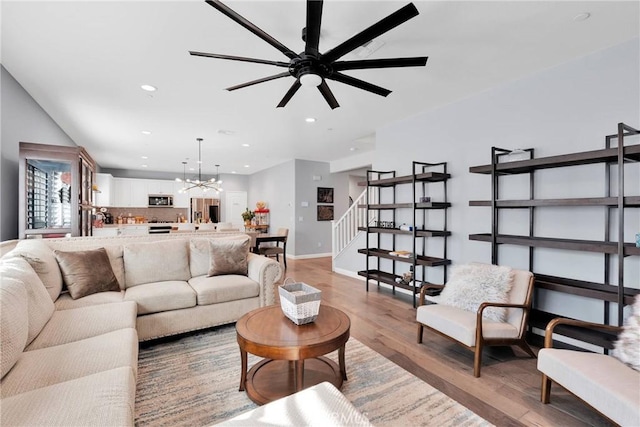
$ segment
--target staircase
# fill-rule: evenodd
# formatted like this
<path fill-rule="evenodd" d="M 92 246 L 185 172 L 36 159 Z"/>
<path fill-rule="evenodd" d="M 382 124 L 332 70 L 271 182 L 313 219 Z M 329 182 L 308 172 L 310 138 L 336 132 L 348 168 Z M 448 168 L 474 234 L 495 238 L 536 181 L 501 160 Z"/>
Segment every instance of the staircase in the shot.
<path fill-rule="evenodd" d="M 358 228 L 366 226 L 376 219 L 375 211 L 369 211 L 369 216 L 367 219 L 367 210 L 357 206 L 362 205 L 366 205 L 367 201 L 367 190 L 364 190 L 360 196 L 356 199 L 342 217 L 332 223 L 332 258 L 335 259 L 353 240 L 359 232 Z M 377 192 L 369 188 L 369 204 L 377 204 Z"/>

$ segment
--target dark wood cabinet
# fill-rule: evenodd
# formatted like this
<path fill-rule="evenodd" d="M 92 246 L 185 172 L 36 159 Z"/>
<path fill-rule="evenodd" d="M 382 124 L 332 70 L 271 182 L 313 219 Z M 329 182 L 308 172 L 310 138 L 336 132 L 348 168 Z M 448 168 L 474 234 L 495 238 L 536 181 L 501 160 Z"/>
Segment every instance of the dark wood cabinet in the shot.
<path fill-rule="evenodd" d="M 367 197 L 366 204 L 359 207 L 367 210 L 367 218 L 375 217 L 374 222 L 359 229 L 366 232 L 367 247 L 359 249 L 359 253 L 366 255 L 366 268 L 357 274 L 366 278 L 366 289 L 369 290 L 369 281 L 391 285 L 393 292 L 398 288 L 412 292 L 414 308 L 421 284 L 428 280 L 428 268 L 444 267 L 443 275 L 446 279 L 446 268 L 451 262 L 447 257 L 447 237 L 451 235 L 447 228 L 447 210 L 451 205 L 447 200 L 447 182 L 450 177 L 446 163 L 426 163 L 413 161 L 412 166 L 412 175 L 396 176 L 396 171 L 367 171 Z M 439 252 L 438 256 L 428 255 L 427 238 L 441 238 L 441 247 L 434 249 Z M 437 211 L 443 213 L 437 222 L 428 217 L 429 211 Z M 407 272 L 407 263 L 414 279 L 408 283 L 403 280 L 403 273 Z M 429 185 L 440 185 L 440 191 L 429 191 Z M 408 190 L 399 195 L 399 189 L 403 186 Z M 432 229 L 434 221 L 438 223 L 436 229 Z M 406 224 L 399 224 L 404 217 Z"/>
<path fill-rule="evenodd" d="M 602 323 L 609 323 L 611 303 L 617 303 L 617 325 L 623 324 L 623 305 L 632 303 L 633 299 L 640 291 L 636 286 L 625 286 L 625 258 L 640 255 L 640 250 L 634 242 L 625 241 L 625 216 L 632 210 L 640 207 L 640 196 L 625 189 L 625 168 L 632 167 L 637 168 L 640 160 L 640 144 L 624 143 L 632 137 L 639 135 L 639 131 L 620 122 L 617 133 L 605 137 L 605 149 L 546 157 L 534 158 L 534 149 L 524 150 L 529 158 L 525 160 L 503 161 L 512 151 L 493 147 L 491 154 L 492 164 L 472 167 L 468 170 L 473 173 L 490 175 L 492 200 L 470 200 L 469 206 L 492 207 L 491 233 L 469 234 L 469 240 L 489 242 L 492 248 L 491 263 L 498 264 L 498 247 L 502 245 L 515 245 L 529 247 L 529 267 L 536 277 L 535 287 L 603 301 Z M 604 164 L 604 194 L 600 197 L 538 199 L 534 197 L 536 185 L 535 172 L 542 169 L 563 168 L 590 164 Z M 598 241 L 536 236 L 536 214 L 538 210 L 552 207 L 601 207 L 604 211 L 604 224 L 593 224 L 604 228 L 603 239 Z M 576 280 L 572 278 L 539 274 L 534 271 L 535 248 L 550 248 L 571 251 L 602 253 L 604 277 L 601 282 Z M 528 235 L 514 235 L 501 232 L 499 211 L 510 209 L 528 209 L 529 231 Z M 500 198 L 501 181 L 512 175 L 528 174 L 529 199 L 507 200 Z M 536 308 L 534 303 L 531 324 L 542 329 L 553 315 Z M 569 330 L 566 335 L 582 340 L 586 339 L 583 333 Z M 599 342 L 595 338 L 592 343 Z"/>
<path fill-rule="evenodd" d="M 92 232 L 93 186 L 96 164 L 83 148 L 21 142 L 19 146 L 19 238 L 70 236 L 90 236 Z"/>

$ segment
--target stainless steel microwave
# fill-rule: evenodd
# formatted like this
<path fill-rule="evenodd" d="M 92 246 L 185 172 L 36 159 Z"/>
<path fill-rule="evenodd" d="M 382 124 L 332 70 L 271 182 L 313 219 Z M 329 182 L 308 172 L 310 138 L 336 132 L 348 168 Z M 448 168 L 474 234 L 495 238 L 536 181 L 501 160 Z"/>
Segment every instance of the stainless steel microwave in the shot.
<path fill-rule="evenodd" d="M 173 196 L 169 195 L 159 195 L 150 194 L 148 197 L 148 207 L 173 207 Z"/>

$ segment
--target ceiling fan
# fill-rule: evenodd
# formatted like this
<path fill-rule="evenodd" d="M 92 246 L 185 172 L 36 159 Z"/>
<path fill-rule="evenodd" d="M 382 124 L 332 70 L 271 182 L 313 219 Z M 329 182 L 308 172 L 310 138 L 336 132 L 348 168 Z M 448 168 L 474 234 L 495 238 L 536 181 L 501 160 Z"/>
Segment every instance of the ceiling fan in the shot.
<path fill-rule="evenodd" d="M 289 58 L 289 62 L 275 61 L 244 57 L 189 51 L 190 55 L 205 57 L 265 64 L 288 68 L 288 71 L 226 88 L 230 91 L 281 78 L 293 76 L 296 80 L 277 106 L 284 107 L 302 85 L 309 86 L 316 86 L 332 110 L 340 106 L 325 80 L 334 80 L 385 97 L 392 91 L 345 74 L 341 71 L 362 69 L 379 68 L 425 66 L 429 57 L 419 57 L 339 61 L 340 58 L 419 14 L 413 3 L 408 4 L 323 54 L 319 52 L 319 44 L 323 4 L 323 0 L 307 0 L 306 26 L 302 31 L 302 38 L 305 43 L 305 50 L 298 54 L 287 47 L 218 0 L 206 0 L 207 3 L 280 51 Z"/>

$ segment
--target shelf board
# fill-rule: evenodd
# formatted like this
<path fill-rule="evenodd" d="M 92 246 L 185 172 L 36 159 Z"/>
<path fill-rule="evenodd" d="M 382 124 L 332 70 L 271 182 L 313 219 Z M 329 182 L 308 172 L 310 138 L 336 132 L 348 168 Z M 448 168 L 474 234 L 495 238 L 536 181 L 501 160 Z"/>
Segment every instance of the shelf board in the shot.
<path fill-rule="evenodd" d="M 414 203 L 394 203 L 390 204 L 371 204 L 367 207 L 371 210 L 388 210 L 402 208 L 412 209 L 414 207 Z M 451 207 L 451 203 L 439 202 L 431 202 L 427 203 L 416 203 L 415 205 L 416 209 L 443 209 Z M 357 208 L 367 208 L 366 204 L 360 204 Z"/>
<path fill-rule="evenodd" d="M 613 254 L 617 254 L 617 242 L 610 242 L 583 240 L 539 237 L 534 237 L 511 235 L 498 235 L 496 241 L 500 244 L 510 244 L 533 247 L 543 247 L 550 248 L 602 253 Z M 624 256 L 635 255 L 640 255 L 640 248 L 636 247 L 634 243 L 624 243 Z M 469 240 L 491 242 L 492 238 L 490 233 L 482 233 L 480 234 L 473 234 L 469 235 Z"/>
<path fill-rule="evenodd" d="M 395 279 L 397 278 L 401 278 L 401 276 L 390 273 L 377 270 L 361 270 L 363 271 L 358 271 L 358 275 L 369 278 L 370 280 L 374 280 L 391 285 L 393 286 L 411 291 L 415 294 L 420 293 L 420 287 L 415 287 L 396 282 Z"/>
<path fill-rule="evenodd" d="M 535 287 L 545 289 L 596 299 L 604 301 L 617 302 L 618 298 L 618 287 L 614 285 L 610 285 L 565 278 L 534 273 L 535 279 Z M 630 288 L 624 288 L 624 298 L 625 304 L 632 304 L 636 295 L 640 294 L 640 289 Z"/>
<path fill-rule="evenodd" d="M 369 227 L 368 229 L 370 233 L 382 233 L 391 234 L 412 235 L 413 231 L 402 230 L 395 228 Z M 416 230 L 416 237 L 438 237 L 449 236 L 451 235 L 451 231 L 433 230 Z M 367 231 L 367 227 L 358 227 L 358 230 L 363 231 Z"/>
<path fill-rule="evenodd" d="M 603 331 L 598 331 L 591 329 L 567 325 L 559 325 L 554 329 L 554 333 L 575 339 L 605 348 L 612 349 L 614 343 L 617 339 L 617 334 Z M 568 318 L 565 316 L 561 316 L 551 313 L 546 312 L 532 308 L 529 321 L 530 326 L 544 330 L 549 322 L 555 318 L 559 317 Z"/>
<path fill-rule="evenodd" d="M 541 169 L 543 169 L 608 162 L 617 162 L 618 156 L 618 148 L 610 148 L 597 150 L 560 155 L 517 161 L 498 163 L 496 166 L 496 172 L 502 174 L 513 174 L 526 173 Z M 625 158 L 631 160 L 640 161 L 640 144 L 635 145 L 624 146 Z M 491 174 L 492 165 L 488 165 L 474 166 L 469 168 L 470 173 Z"/>
<path fill-rule="evenodd" d="M 595 197 L 593 198 L 574 198 L 552 199 L 516 200 L 496 200 L 496 207 L 501 208 L 518 208 L 541 207 L 581 206 L 605 206 L 618 207 L 618 197 Z M 625 207 L 640 207 L 640 196 L 624 197 Z M 491 200 L 474 200 L 469 202 L 469 206 L 478 206 L 491 207 Z"/>
<path fill-rule="evenodd" d="M 370 181 L 368 182 L 369 186 L 382 187 L 390 187 L 401 184 L 409 184 L 413 182 L 413 175 L 408 175 L 406 176 L 401 176 Z M 414 179 L 419 182 L 440 182 L 445 181 L 451 177 L 451 175 L 447 173 L 435 172 L 426 172 L 428 173 L 416 174 Z M 362 181 L 357 184 L 363 186 L 367 186 L 367 181 Z"/>
<path fill-rule="evenodd" d="M 407 263 L 414 263 L 414 257 L 405 257 L 393 256 L 388 253 L 392 251 L 376 248 L 364 248 L 358 249 L 358 253 L 364 254 L 369 256 L 373 256 Z M 415 264 L 417 265 L 433 267 L 452 264 L 450 260 L 446 259 L 421 255 L 415 256 Z"/>

